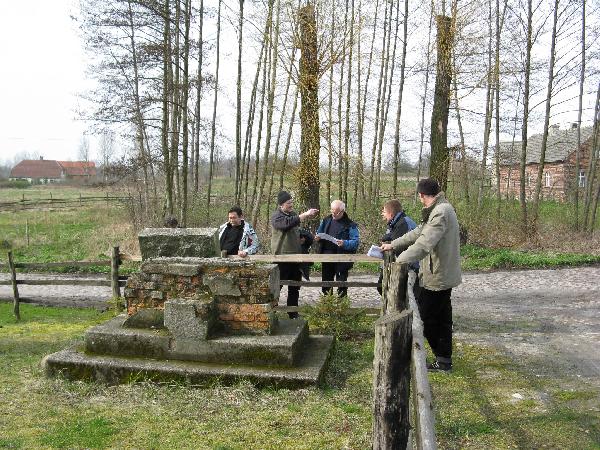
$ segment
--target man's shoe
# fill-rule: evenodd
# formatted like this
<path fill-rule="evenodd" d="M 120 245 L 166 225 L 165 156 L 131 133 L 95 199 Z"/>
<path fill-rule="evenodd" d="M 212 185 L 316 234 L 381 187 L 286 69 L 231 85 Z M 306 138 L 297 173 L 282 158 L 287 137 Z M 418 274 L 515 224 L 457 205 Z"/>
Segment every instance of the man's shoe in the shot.
<path fill-rule="evenodd" d="M 449 363 L 441 362 L 437 360 L 430 364 L 427 364 L 427 370 L 431 372 L 450 372 L 452 369 L 452 363 Z"/>

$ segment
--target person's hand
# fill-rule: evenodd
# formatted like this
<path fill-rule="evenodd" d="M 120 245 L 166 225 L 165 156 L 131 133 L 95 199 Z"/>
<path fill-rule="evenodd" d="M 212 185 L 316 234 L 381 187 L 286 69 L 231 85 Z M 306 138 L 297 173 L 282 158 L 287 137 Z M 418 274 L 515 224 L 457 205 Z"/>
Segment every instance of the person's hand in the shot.
<path fill-rule="evenodd" d="M 337 240 L 337 243 L 338 247 L 343 247 L 344 243 L 344 241 L 342 240 Z"/>
<path fill-rule="evenodd" d="M 321 240 L 321 237 L 319 236 L 315 236 L 314 240 L 317 242 Z"/>
<path fill-rule="evenodd" d="M 310 208 L 310 209 L 300 214 L 299 215 L 300 219 L 303 220 L 307 218 L 311 218 L 316 216 L 318 214 L 319 210 L 315 208 Z"/>
<path fill-rule="evenodd" d="M 381 251 L 389 251 L 394 249 L 390 243 L 382 243 L 380 247 Z"/>
<path fill-rule="evenodd" d="M 239 251 L 238 252 L 238 256 L 243 257 L 245 257 L 249 254 L 245 251 L 241 250 Z"/>

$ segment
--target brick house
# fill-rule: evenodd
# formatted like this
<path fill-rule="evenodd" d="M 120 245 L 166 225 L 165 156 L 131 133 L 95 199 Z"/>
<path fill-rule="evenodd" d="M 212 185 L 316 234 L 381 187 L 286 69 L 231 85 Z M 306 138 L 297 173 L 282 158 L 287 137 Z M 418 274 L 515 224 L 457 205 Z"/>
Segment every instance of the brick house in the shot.
<path fill-rule="evenodd" d="M 541 196 L 546 199 L 566 201 L 570 191 L 574 188 L 576 151 L 577 145 L 577 124 L 573 123 L 570 128 L 560 130 L 559 125 L 552 125 L 549 129 L 542 182 Z M 507 142 L 500 143 L 500 191 L 504 196 L 519 198 L 520 180 L 520 172 L 521 140 L 513 143 Z M 528 199 L 533 198 L 538 171 L 541 152 L 542 133 L 528 137 L 525 173 L 525 192 Z M 580 187 L 584 187 L 588 181 L 588 165 L 590 153 L 593 143 L 593 127 L 581 127 L 580 173 L 577 178 Z"/>
<path fill-rule="evenodd" d="M 9 177 L 10 180 L 25 180 L 33 184 L 44 184 L 68 181 L 83 183 L 88 181 L 96 176 L 96 168 L 94 162 L 77 161 L 75 162 L 66 161 L 44 160 L 41 156 L 39 160 L 24 160 L 18 163 L 11 171 Z"/>

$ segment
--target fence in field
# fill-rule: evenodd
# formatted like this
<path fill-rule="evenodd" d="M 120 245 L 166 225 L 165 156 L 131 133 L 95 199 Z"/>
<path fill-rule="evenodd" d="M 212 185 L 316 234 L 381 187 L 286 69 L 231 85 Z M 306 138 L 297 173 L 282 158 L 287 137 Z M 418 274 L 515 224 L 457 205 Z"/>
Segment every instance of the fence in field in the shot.
<path fill-rule="evenodd" d="M 373 390 L 373 425 L 372 436 L 374 449 L 399 449 L 412 448 L 413 444 L 417 449 L 432 450 L 437 448 L 436 443 L 432 398 L 427 374 L 425 349 L 422 324 L 412 292 L 407 265 L 393 262 L 389 253 L 384 261 L 382 291 L 382 308 L 371 311 L 361 308 L 365 312 L 379 312 L 380 316 L 375 323 L 375 344 Z M 8 264 L 0 264 L 0 269 L 8 267 L 12 279 L 8 281 L 0 281 L 0 285 L 13 285 L 13 311 L 16 318 L 20 319 L 19 305 L 21 301 L 18 290 L 18 285 L 57 285 L 112 286 L 112 297 L 120 297 L 120 288 L 127 282 L 119 274 L 119 266 L 123 260 L 141 260 L 120 254 L 119 247 L 113 247 L 110 260 L 89 261 L 81 262 L 71 261 L 51 263 L 18 263 L 14 261 L 12 252 L 8 252 Z M 112 269 L 108 280 L 88 280 L 70 279 L 52 280 L 38 279 L 18 280 L 17 269 L 33 269 L 71 266 L 69 267 L 108 266 Z M 284 262 L 339 262 L 382 261 L 363 255 L 253 255 L 245 258 L 250 261 L 275 263 Z M 377 282 L 338 282 L 281 280 L 282 285 L 317 286 L 378 287 Z M 278 307 L 279 311 L 298 311 L 298 307 Z M 240 257 L 234 256 L 228 258 L 235 259 Z"/>
<path fill-rule="evenodd" d="M 50 192 L 50 196 L 46 198 L 27 198 L 26 194 L 22 194 L 22 198 L 18 200 L 5 202 L 0 202 L 0 211 L 6 211 L 25 210 L 47 208 L 62 208 L 82 206 L 93 203 L 104 202 L 108 205 L 113 202 L 128 202 L 132 201 L 132 196 L 126 196 L 110 195 L 107 193 L 103 196 L 85 196 L 80 193 L 78 197 L 64 198 L 54 198 Z"/>

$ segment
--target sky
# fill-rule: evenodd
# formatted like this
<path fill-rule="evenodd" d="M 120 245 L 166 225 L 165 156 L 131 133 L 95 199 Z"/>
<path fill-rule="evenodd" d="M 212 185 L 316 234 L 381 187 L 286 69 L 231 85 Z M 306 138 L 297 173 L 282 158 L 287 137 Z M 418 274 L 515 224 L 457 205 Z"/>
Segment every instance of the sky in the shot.
<path fill-rule="evenodd" d="M 0 0 L 0 15 L 3 19 L 0 29 L 0 46 L 4 66 L 0 72 L 0 97 L 3 103 L 0 109 L 0 162 L 10 162 L 25 152 L 35 155 L 39 154 L 46 159 L 75 160 L 86 125 L 77 119 L 78 94 L 85 90 L 85 57 L 81 40 L 77 32 L 77 25 L 69 16 L 77 11 L 77 2 L 73 0 Z"/>

